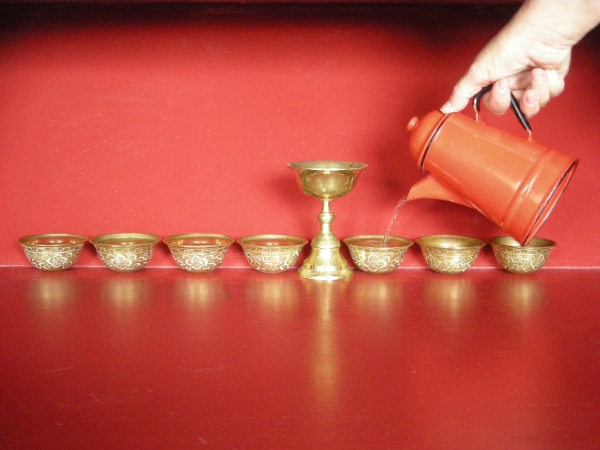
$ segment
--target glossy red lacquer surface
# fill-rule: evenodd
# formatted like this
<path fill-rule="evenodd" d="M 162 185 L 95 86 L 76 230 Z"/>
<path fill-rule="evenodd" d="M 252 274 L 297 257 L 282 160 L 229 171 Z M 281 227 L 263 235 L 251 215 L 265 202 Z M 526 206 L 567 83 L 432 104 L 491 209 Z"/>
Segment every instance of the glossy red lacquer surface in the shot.
<path fill-rule="evenodd" d="M 354 161 L 369 164 L 353 192 L 331 204 L 336 217 L 333 228 L 339 238 L 360 234 L 383 234 L 398 202 L 423 175 L 409 154 L 407 122 L 441 106 L 478 51 L 509 19 L 516 5 L 445 5 L 433 2 L 414 5 L 344 4 L 123 4 L 0 4 L 0 266 L 29 265 L 16 239 L 27 234 L 76 233 L 91 237 L 106 233 L 135 231 L 163 236 L 196 232 L 226 234 L 236 238 L 256 234 L 288 234 L 311 239 L 317 234 L 319 203 L 301 193 L 285 164 L 293 161 L 323 159 Z M 565 92 L 531 121 L 534 140 L 582 161 L 576 174 L 539 235 L 559 243 L 548 263 L 549 267 L 600 267 L 599 251 L 589 251 L 589 242 L 597 242 L 600 208 L 595 207 L 599 190 L 600 40 L 596 29 L 575 50 Z M 458 234 L 487 239 L 502 232 L 477 212 L 445 202 L 421 200 L 408 203 L 399 214 L 391 233 L 412 239 L 427 234 Z M 495 126 L 524 136 L 514 117 L 495 118 L 484 111 L 481 119 Z M 239 246 L 230 248 L 223 267 L 248 267 Z M 149 265 L 176 267 L 165 246 L 161 244 Z M 425 267 L 416 245 L 407 253 L 405 267 Z M 79 266 L 101 266 L 91 246 L 85 247 Z M 491 252 L 483 252 L 476 265 L 496 268 Z"/>
<path fill-rule="evenodd" d="M 600 277 L 597 271 L 543 270 L 531 276 L 518 276 L 495 270 L 472 270 L 460 276 L 442 276 L 426 270 L 401 270 L 391 275 L 377 276 L 358 273 L 348 282 L 317 282 L 301 279 L 293 272 L 272 276 L 248 270 L 219 270 L 205 275 L 191 275 L 180 270 L 150 269 L 131 274 L 117 274 L 104 269 L 75 269 L 60 273 L 46 273 L 30 269 L 0 269 L 0 447 L 8 449 L 195 448 L 242 449 L 288 448 L 351 449 L 594 449 L 600 446 L 600 318 L 597 302 L 600 297 Z"/>
<path fill-rule="evenodd" d="M 418 198 L 445 200 L 473 207 L 522 245 L 528 245 L 548 216 L 575 172 L 579 160 L 546 147 L 533 140 L 504 131 L 460 113 L 444 115 L 435 109 L 416 125 L 414 119 L 408 124 L 412 134 L 410 142 L 411 154 L 429 175 L 412 187 L 407 197 L 409 201 Z"/>

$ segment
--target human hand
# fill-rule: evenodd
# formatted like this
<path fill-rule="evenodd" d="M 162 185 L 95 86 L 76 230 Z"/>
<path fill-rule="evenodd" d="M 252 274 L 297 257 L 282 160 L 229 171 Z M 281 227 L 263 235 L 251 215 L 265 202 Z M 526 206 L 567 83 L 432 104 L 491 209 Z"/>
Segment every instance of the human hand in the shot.
<path fill-rule="evenodd" d="M 542 43 L 525 40 L 512 36 L 500 36 L 485 47 L 475 60 L 469 70 L 456 85 L 449 101 L 440 109 L 444 114 L 462 110 L 468 105 L 470 99 L 486 86 L 493 84 L 491 91 L 483 96 L 482 100 L 488 110 L 495 114 L 504 114 L 510 105 L 511 92 L 518 100 L 522 111 L 527 117 L 531 117 L 539 112 L 540 108 L 546 105 L 550 99 L 561 94 L 565 86 L 564 78 L 568 72 L 571 56 L 571 48 L 553 48 Z M 530 53 L 536 47 L 544 47 L 535 52 L 542 56 L 536 59 Z"/>
<path fill-rule="evenodd" d="M 467 72 L 457 83 L 449 100 L 441 109 L 444 114 L 459 111 L 466 107 L 470 99 L 484 87 L 493 85 L 492 89 L 481 98 L 490 111 L 496 114 L 503 114 L 510 105 L 510 97 L 511 91 L 518 100 L 523 113 L 528 117 L 535 115 L 552 98 L 561 94 L 565 86 L 564 80 L 568 72 L 571 59 L 571 49 L 580 39 L 600 21 L 600 2 L 582 0 L 573 3 L 566 0 L 528 0 L 514 17 L 483 49 L 476 58 Z"/>

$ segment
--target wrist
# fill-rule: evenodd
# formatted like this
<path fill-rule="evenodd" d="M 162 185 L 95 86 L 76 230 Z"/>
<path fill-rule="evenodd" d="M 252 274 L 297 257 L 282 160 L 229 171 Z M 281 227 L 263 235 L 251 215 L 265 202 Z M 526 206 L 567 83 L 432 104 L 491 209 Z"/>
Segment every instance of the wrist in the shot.
<path fill-rule="evenodd" d="M 516 22 L 523 22 L 539 30 L 544 30 L 551 32 L 553 36 L 559 36 L 562 40 L 561 44 L 573 46 L 578 42 L 590 31 L 600 23 L 600 1 L 596 0 L 526 0 L 515 17 Z"/>

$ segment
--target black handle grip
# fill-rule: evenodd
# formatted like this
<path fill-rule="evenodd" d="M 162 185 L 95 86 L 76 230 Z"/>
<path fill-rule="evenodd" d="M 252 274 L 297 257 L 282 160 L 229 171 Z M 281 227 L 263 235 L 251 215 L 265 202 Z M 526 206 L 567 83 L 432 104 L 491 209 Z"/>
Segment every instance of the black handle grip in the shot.
<path fill-rule="evenodd" d="M 511 108 L 524 129 L 529 133 L 533 132 L 527 118 L 520 108 L 517 100 L 511 91 Z M 474 96 L 473 101 L 473 107 L 478 114 L 480 111 L 480 103 L 481 97 L 492 89 L 492 85 L 488 85 L 482 89 Z"/>

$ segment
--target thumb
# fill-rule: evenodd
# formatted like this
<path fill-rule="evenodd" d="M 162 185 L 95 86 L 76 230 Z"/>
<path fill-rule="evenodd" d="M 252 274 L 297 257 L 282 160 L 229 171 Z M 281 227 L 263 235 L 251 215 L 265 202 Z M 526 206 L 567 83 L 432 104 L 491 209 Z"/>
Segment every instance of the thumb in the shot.
<path fill-rule="evenodd" d="M 474 81 L 468 73 L 457 83 L 450 98 L 440 109 L 442 113 L 447 114 L 463 110 L 469 103 L 471 98 L 477 94 L 481 89 L 489 84 L 479 81 Z"/>

